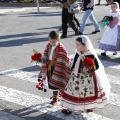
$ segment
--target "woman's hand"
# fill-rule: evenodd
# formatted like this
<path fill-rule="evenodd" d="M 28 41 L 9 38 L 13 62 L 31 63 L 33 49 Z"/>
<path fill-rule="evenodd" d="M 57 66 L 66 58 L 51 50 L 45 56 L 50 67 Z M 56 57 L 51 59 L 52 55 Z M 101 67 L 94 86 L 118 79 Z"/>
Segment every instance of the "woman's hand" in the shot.
<path fill-rule="evenodd" d="M 81 6 L 80 11 L 83 11 L 84 8 L 83 9 Z"/>

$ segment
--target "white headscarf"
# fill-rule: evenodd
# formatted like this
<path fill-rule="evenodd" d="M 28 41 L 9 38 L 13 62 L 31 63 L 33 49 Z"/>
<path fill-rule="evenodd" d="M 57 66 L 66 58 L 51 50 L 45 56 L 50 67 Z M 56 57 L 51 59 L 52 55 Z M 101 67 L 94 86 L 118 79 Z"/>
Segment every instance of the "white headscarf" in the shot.
<path fill-rule="evenodd" d="M 116 4 L 117 8 L 116 12 L 117 11 L 120 12 L 119 3 L 117 2 L 112 2 Z"/>
<path fill-rule="evenodd" d="M 98 83 L 102 86 L 106 93 L 108 99 L 109 99 L 110 89 L 111 87 L 109 82 L 106 76 L 104 69 L 104 67 L 101 62 L 97 55 L 97 54 L 90 40 L 87 36 L 83 35 L 81 35 L 80 38 L 82 38 L 82 42 L 86 45 L 90 53 L 92 53 L 97 60 L 99 65 L 99 68 L 95 71 Z M 80 52 L 76 52 L 79 53 L 80 56 Z M 84 53 L 83 55 L 85 55 Z"/>

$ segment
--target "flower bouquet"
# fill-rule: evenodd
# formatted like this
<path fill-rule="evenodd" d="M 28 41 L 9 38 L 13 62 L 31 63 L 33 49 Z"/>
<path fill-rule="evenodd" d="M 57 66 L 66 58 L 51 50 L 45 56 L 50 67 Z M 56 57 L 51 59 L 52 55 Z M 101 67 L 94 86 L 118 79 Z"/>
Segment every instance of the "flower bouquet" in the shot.
<path fill-rule="evenodd" d="M 112 22 L 113 18 L 112 16 L 105 16 L 101 22 L 102 22 L 100 26 L 101 28 L 105 28 L 103 27 L 110 25 L 110 22 Z"/>
<path fill-rule="evenodd" d="M 31 57 L 31 62 L 34 61 L 35 61 L 37 65 L 37 63 L 42 63 L 43 62 L 42 59 L 42 54 L 38 52 L 34 49 L 33 48 L 33 53 L 34 53 Z M 46 86 L 46 80 L 44 80 L 40 79 L 40 76 L 38 76 L 38 82 L 39 82 L 36 86 L 37 89 L 40 90 L 44 91 L 45 93 L 47 91 Z"/>
<path fill-rule="evenodd" d="M 31 56 L 31 62 L 34 61 L 36 61 L 36 65 L 38 63 L 41 63 L 42 62 L 41 57 L 42 59 L 42 54 L 37 52 L 34 48 L 33 51 L 34 55 Z"/>
<path fill-rule="evenodd" d="M 95 68 L 95 64 L 93 59 L 88 57 L 87 56 L 84 60 L 83 65 L 84 63 L 84 71 L 88 72 L 92 72 Z"/>

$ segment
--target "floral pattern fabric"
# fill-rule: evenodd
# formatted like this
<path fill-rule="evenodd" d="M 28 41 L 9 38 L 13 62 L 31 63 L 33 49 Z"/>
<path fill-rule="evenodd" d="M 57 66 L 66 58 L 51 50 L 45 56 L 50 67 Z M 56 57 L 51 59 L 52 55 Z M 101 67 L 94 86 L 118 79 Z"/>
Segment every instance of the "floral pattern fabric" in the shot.
<path fill-rule="evenodd" d="M 96 77 L 96 73 L 92 71 L 85 72 L 83 71 L 84 67 L 83 61 L 80 59 L 81 63 L 80 61 L 77 77 L 74 72 L 76 70 L 74 69 L 70 76 L 70 78 L 66 87 L 62 93 L 61 105 L 64 107 L 74 110 L 79 110 L 84 111 L 84 110 L 98 107 L 99 108 L 103 108 L 104 106 L 104 105 L 108 104 L 108 100 L 104 89 L 103 89 L 101 85 L 98 81 L 98 78 Z M 92 58 L 93 60 L 96 58 Z M 84 57 L 88 57 L 88 54 L 87 56 Z M 77 64 L 77 63 L 78 62 L 74 63 Z M 96 64 L 95 64 L 96 66 L 98 65 Z M 103 79 L 104 81 L 104 78 Z"/>
<path fill-rule="evenodd" d="M 97 89 L 96 85 L 97 87 L 96 82 L 95 76 L 94 78 L 93 75 L 87 72 L 83 73 L 84 72 L 78 74 L 80 75 L 77 77 L 76 78 L 74 74 L 72 75 L 71 76 L 68 84 L 65 90 L 65 92 L 70 94 L 74 96 L 79 98 L 79 100 L 82 100 L 82 99 L 87 100 L 88 96 L 89 97 L 96 99 L 97 95 L 98 94 L 94 92 L 98 90 Z M 96 89 L 96 90 L 94 89 L 95 87 Z M 78 101 L 80 102 L 82 101 Z"/>

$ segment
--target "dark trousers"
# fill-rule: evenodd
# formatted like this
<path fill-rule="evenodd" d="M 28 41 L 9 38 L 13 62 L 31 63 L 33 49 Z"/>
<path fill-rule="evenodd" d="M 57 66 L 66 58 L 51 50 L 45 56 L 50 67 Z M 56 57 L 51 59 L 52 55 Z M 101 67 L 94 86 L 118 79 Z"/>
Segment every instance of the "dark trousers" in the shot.
<path fill-rule="evenodd" d="M 80 24 L 77 18 L 74 16 L 74 20 L 76 23 L 79 28 L 80 26 Z"/>
<path fill-rule="evenodd" d="M 49 80 L 51 77 L 53 73 L 54 67 L 55 66 L 51 66 L 51 71 L 46 70 L 48 71 L 47 72 L 48 84 L 49 89 L 56 90 L 57 90 L 59 89 L 54 87 L 50 85 L 49 84 Z"/>
<path fill-rule="evenodd" d="M 68 10 L 63 7 L 62 10 L 62 25 L 63 35 L 65 35 L 66 37 L 67 33 L 67 27 L 68 29 L 67 23 L 69 23 L 70 27 L 76 32 L 74 33 L 78 33 L 78 29 L 76 24 L 75 23 L 74 18 L 75 14 L 69 13 Z"/>

